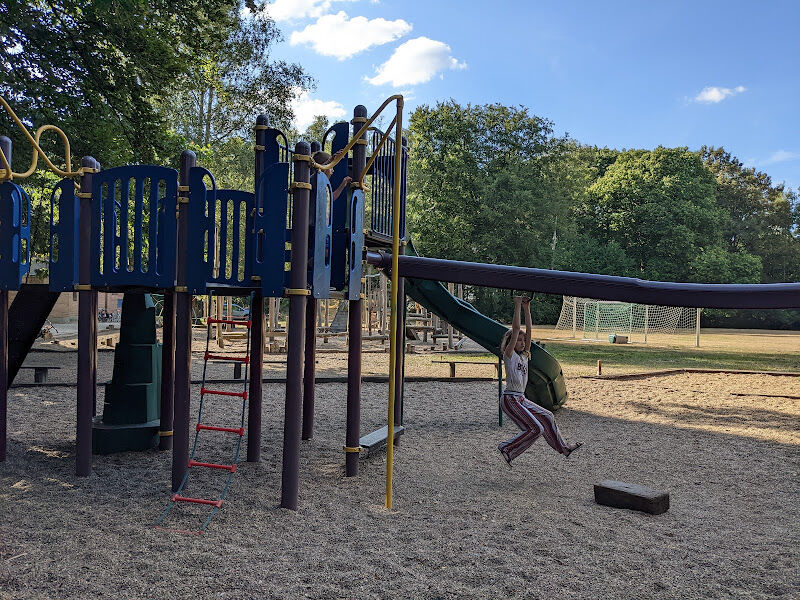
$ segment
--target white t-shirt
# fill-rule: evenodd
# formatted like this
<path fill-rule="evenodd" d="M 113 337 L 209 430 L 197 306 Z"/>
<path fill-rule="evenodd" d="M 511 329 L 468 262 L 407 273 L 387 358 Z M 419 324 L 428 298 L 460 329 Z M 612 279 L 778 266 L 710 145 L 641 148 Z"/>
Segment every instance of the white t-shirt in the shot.
<path fill-rule="evenodd" d="M 506 374 L 506 385 L 504 393 L 524 394 L 528 379 L 528 360 L 523 356 L 514 351 L 510 357 L 503 357 Z"/>

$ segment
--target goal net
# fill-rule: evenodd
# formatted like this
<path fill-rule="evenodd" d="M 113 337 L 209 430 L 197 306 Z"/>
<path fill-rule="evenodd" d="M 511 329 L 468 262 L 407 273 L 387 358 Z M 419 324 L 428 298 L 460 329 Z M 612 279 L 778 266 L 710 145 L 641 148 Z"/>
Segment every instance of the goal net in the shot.
<path fill-rule="evenodd" d="M 629 342 L 648 342 L 648 336 L 655 334 L 699 334 L 699 316 L 702 309 L 638 304 L 564 296 L 560 316 L 555 329 L 572 331 L 572 337 L 577 337 L 579 333 L 583 339 L 594 339 L 598 340 L 611 334 L 626 335 Z"/>

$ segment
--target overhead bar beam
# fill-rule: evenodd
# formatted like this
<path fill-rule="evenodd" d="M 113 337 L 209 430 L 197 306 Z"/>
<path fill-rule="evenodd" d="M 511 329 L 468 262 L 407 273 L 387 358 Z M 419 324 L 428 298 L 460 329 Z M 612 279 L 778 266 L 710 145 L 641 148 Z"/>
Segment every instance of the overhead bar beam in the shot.
<path fill-rule="evenodd" d="M 800 283 L 744 284 L 709 284 L 650 281 L 634 278 L 458 261 L 401 255 L 397 257 L 399 276 L 404 277 L 490 287 L 645 304 L 702 308 L 755 309 L 777 309 L 800 308 Z M 385 271 L 391 271 L 392 257 L 388 252 L 367 252 L 367 262 Z"/>

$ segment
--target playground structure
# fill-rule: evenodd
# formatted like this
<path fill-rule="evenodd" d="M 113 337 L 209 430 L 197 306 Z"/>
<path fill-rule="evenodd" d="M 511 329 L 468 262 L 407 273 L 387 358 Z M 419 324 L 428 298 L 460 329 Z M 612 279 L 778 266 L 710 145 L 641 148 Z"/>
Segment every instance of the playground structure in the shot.
<path fill-rule="evenodd" d="M 22 127 L 34 147 L 32 166 L 24 173 L 12 173 L 10 139 L 0 139 L 3 163 L 0 205 L 0 383 L 0 460 L 5 458 L 7 390 L 59 293 L 76 291 L 79 296 L 79 325 L 76 448 L 76 475 L 87 476 L 91 468 L 93 417 L 96 411 L 97 291 L 162 292 L 164 297 L 159 423 L 156 432 L 161 450 L 173 450 L 172 479 L 173 500 L 221 506 L 225 491 L 216 501 L 178 496 L 190 468 L 205 467 L 235 472 L 235 465 L 212 465 L 190 458 L 190 366 L 193 295 L 251 297 L 247 319 L 218 314 L 205 320 L 208 326 L 246 327 L 248 334 L 248 353 L 235 359 L 249 366 L 246 390 L 237 393 L 201 388 L 201 396 L 234 396 L 242 400 L 242 420 L 239 428 L 197 423 L 196 432 L 207 430 L 247 437 L 246 460 L 260 461 L 262 374 L 265 338 L 277 333 L 277 323 L 264 324 L 266 299 L 289 298 L 281 507 L 297 509 L 300 441 L 313 437 L 316 332 L 319 302 L 335 296 L 348 304 L 348 376 L 346 429 L 344 443 L 346 476 L 357 475 L 361 435 L 360 427 L 362 316 L 366 310 L 362 287 L 365 262 L 390 275 L 389 294 L 389 322 L 390 362 L 388 417 L 383 439 L 392 441 L 401 424 L 406 295 L 496 355 L 505 327 L 483 315 L 439 281 L 652 304 L 720 308 L 797 308 L 800 284 L 715 285 L 650 282 L 626 278 L 431 259 L 417 256 L 405 229 L 405 185 L 407 148 L 402 136 L 402 97 L 391 97 L 370 118 L 364 106 L 355 107 L 352 123 L 335 123 L 318 143 L 299 142 L 291 149 L 283 132 L 271 127 L 263 114 L 256 119 L 254 192 L 217 189 L 212 172 L 197 166 L 193 152 L 182 152 L 179 171 L 161 166 L 131 165 L 102 170 L 95 158 L 83 157 L 79 171 L 72 171 L 69 144 L 64 134 L 66 169 L 58 169 L 37 146 L 41 132 L 58 128 L 42 126 L 33 137 Z M 64 178 L 54 189 L 50 210 L 51 228 L 50 281 L 46 287 L 23 284 L 30 262 L 30 203 L 22 187 L 12 182 L 33 173 L 40 154 L 49 168 Z M 556 407 L 567 397 L 561 366 L 541 347 L 533 345 L 526 395 L 547 407 Z M 330 142 L 334 158 L 330 180 L 312 158 L 312 152 Z M 371 125 L 390 103 L 397 105 L 397 114 L 385 133 Z M 332 203 L 331 192 L 348 174 L 354 179 L 346 197 Z M 387 506 L 391 506 L 392 443 L 387 443 Z M 8 291 L 20 290 L 12 307 L 8 307 Z"/>

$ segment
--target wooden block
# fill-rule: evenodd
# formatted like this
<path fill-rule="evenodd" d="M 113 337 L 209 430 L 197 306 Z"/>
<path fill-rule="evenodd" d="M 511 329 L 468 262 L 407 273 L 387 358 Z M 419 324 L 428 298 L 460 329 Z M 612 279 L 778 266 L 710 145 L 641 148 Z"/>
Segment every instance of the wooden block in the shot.
<path fill-rule="evenodd" d="M 669 508 L 669 493 L 651 489 L 640 485 L 611 480 L 604 480 L 594 486 L 595 501 L 599 504 L 614 507 L 641 511 L 656 515 L 666 512 Z"/>

